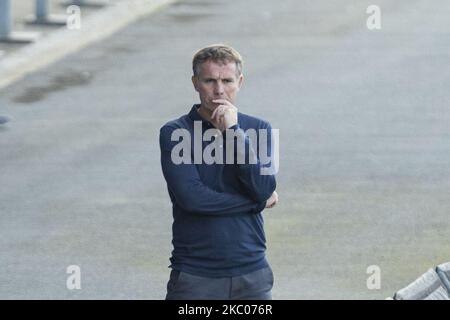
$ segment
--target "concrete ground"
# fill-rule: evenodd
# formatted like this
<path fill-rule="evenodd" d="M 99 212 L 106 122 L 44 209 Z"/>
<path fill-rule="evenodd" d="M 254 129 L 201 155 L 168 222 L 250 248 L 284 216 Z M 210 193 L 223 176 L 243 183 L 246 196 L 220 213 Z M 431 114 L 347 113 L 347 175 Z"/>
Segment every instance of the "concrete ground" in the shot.
<path fill-rule="evenodd" d="M 450 177 L 449 94 L 450 77 L 446 67 L 449 63 L 450 39 L 447 1 L 438 0 L 431 6 L 425 0 L 378 1 L 382 14 L 382 30 L 370 31 L 366 28 L 368 2 L 344 0 L 329 2 L 287 0 L 282 2 L 254 0 L 240 1 L 186 0 L 144 18 L 106 39 L 65 58 L 0 91 L 0 114 L 10 117 L 10 122 L 0 126 L 0 299 L 162 299 L 165 293 L 171 244 L 171 207 L 159 163 L 158 131 L 162 124 L 188 111 L 197 98 L 190 83 L 190 59 L 195 50 L 209 43 L 225 42 L 237 48 L 244 55 L 246 79 L 237 104 L 241 111 L 265 118 L 280 130 L 280 171 L 278 175 L 279 205 L 265 212 L 268 254 L 275 276 L 274 299 L 384 299 L 411 282 L 430 267 L 449 260 L 448 223 Z M 66 267 L 77 264 L 81 269 L 81 290 L 68 290 Z M 367 267 L 378 265 L 381 271 L 381 289 L 367 289 Z"/>

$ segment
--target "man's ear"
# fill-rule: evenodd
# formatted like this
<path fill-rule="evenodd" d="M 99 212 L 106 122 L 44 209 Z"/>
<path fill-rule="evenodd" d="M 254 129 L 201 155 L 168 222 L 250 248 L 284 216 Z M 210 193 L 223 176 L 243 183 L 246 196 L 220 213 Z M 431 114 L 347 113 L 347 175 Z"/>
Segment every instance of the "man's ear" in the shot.
<path fill-rule="evenodd" d="M 194 87 L 197 92 L 198 92 L 198 79 L 194 74 L 191 79 Z"/>
<path fill-rule="evenodd" d="M 238 79 L 238 88 L 240 89 L 244 80 L 244 78 L 243 74 L 241 74 Z"/>

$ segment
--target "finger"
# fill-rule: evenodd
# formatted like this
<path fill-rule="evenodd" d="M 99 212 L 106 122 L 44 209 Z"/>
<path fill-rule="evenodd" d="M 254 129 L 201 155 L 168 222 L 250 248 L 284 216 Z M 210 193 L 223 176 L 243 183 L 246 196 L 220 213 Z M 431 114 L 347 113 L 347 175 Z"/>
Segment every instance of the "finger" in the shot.
<path fill-rule="evenodd" d="M 223 99 L 218 99 L 216 100 L 212 100 L 215 101 L 217 103 L 219 103 L 224 107 L 227 109 L 229 108 L 233 109 L 237 109 L 232 103 L 227 100 Z"/>
<path fill-rule="evenodd" d="M 212 119 L 216 122 L 218 121 L 220 109 L 218 106 L 214 111 L 212 117 Z"/>
<path fill-rule="evenodd" d="M 219 105 L 213 112 L 213 113 L 211 117 L 214 121 L 218 121 L 218 119 L 221 109 Z"/>
<path fill-rule="evenodd" d="M 215 102 L 213 103 L 218 103 L 227 105 L 231 104 L 228 100 L 224 99 L 216 99 L 211 101 Z"/>
<path fill-rule="evenodd" d="M 233 105 L 229 104 L 221 104 L 220 107 L 221 107 L 225 110 L 227 110 L 235 108 Z"/>
<path fill-rule="evenodd" d="M 223 116 L 225 113 L 224 107 L 223 106 L 219 106 L 216 110 L 217 110 L 216 117 L 218 121 L 219 119 L 219 118 L 223 117 Z"/>
<path fill-rule="evenodd" d="M 237 107 L 233 105 L 230 101 L 223 99 L 218 99 L 213 101 L 217 101 L 217 103 L 221 103 L 225 108 L 230 109 L 234 109 L 232 110 L 236 109 L 237 111 Z"/>

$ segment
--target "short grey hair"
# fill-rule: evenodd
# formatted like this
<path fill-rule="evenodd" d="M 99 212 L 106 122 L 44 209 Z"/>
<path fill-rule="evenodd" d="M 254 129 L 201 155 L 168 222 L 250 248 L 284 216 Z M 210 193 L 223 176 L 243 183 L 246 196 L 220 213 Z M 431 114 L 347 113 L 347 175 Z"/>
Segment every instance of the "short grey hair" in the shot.
<path fill-rule="evenodd" d="M 200 65 L 207 61 L 211 61 L 225 63 L 233 62 L 236 64 L 237 76 L 240 76 L 242 73 L 243 65 L 243 61 L 242 57 L 239 52 L 230 46 L 223 44 L 213 44 L 199 50 L 195 53 L 192 63 L 193 72 L 194 76 L 198 76 Z"/>

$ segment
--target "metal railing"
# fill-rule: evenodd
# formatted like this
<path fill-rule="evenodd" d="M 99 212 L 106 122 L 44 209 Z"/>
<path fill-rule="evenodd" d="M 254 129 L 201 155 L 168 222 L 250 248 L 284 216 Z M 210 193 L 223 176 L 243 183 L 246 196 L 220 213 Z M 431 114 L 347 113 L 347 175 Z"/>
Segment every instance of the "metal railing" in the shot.
<path fill-rule="evenodd" d="M 81 6 L 96 7 L 102 7 L 108 4 L 108 1 L 106 0 L 73 0 L 69 1 L 66 1 L 65 4 L 68 5 L 77 5 L 83 7 Z"/>
<path fill-rule="evenodd" d="M 11 0 L 0 0 L 0 42 L 27 43 L 32 42 L 37 39 L 38 35 L 37 33 L 27 32 L 17 32 L 13 30 L 13 20 Z M 29 24 L 48 25 L 61 26 L 66 24 L 67 18 L 63 15 L 55 15 L 50 13 L 48 0 L 35 0 L 35 12 L 32 17 L 23 19 Z M 65 6 L 76 5 L 82 7 L 102 7 L 109 4 L 109 0 L 73 0 L 60 3 Z"/>
<path fill-rule="evenodd" d="M 46 0 L 35 0 L 35 14 L 32 18 L 28 20 L 28 23 L 34 24 L 49 25 L 65 25 L 67 20 L 65 16 L 61 15 L 57 16 L 49 13 L 49 8 L 48 1 Z"/>

